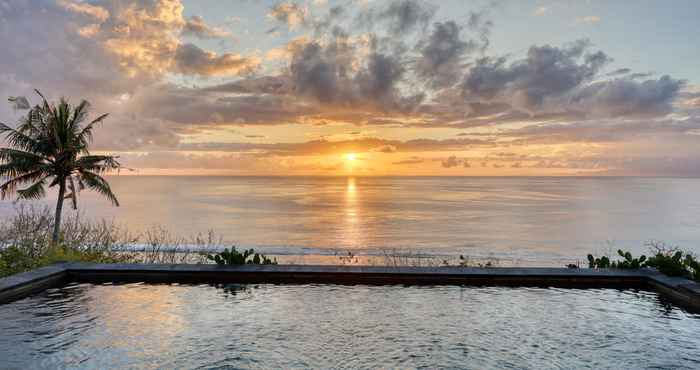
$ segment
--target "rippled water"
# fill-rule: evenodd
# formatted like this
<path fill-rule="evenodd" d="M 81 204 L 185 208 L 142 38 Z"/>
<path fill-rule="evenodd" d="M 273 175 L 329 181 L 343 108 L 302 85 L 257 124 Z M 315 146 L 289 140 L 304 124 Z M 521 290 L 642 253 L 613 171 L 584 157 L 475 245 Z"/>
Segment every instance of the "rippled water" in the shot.
<path fill-rule="evenodd" d="M 603 289 L 590 290 L 523 288 L 356 286 L 313 285 L 258 286 L 98 285 L 80 284 L 53 290 L 0 307 L 0 368 L 208 368 L 403 368 L 531 369 L 700 369 L 700 317 L 666 304 L 653 292 Z"/>
<path fill-rule="evenodd" d="M 443 255 L 499 258 L 513 260 L 522 265 L 563 265 L 584 259 L 587 253 L 606 253 L 611 247 L 628 249 L 636 254 L 649 252 L 643 242 L 653 239 L 662 240 L 700 254 L 700 179 L 644 178 L 550 178 L 393 177 L 137 177 L 120 176 L 109 178 L 123 206 L 116 208 L 87 191 L 80 202 L 87 216 L 111 218 L 135 231 L 156 223 L 185 235 L 212 230 L 224 236 L 225 241 L 271 254 L 294 255 L 306 254 L 331 256 L 351 250 L 357 255 L 382 255 L 386 251 L 400 250 Z M 0 201 L 0 217 L 12 214 L 12 203 Z"/>

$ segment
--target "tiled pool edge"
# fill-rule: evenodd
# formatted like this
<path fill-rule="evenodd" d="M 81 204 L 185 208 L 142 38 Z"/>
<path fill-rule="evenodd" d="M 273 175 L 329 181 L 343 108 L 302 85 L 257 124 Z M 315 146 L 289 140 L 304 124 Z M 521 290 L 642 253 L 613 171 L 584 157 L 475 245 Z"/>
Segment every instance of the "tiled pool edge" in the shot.
<path fill-rule="evenodd" d="M 268 283 L 318 283 L 359 284 L 454 285 L 548 286 L 568 288 L 617 287 L 651 287 L 663 294 L 676 304 L 700 312 L 700 284 L 683 278 L 668 277 L 652 270 L 602 270 L 555 268 L 501 268 L 407 267 L 300 265 L 255 265 L 233 266 L 201 265 L 159 265 L 62 263 L 0 279 L 0 304 L 11 301 L 69 280 L 88 282 L 123 281 L 163 283 L 211 283 L 215 282 Z"/>

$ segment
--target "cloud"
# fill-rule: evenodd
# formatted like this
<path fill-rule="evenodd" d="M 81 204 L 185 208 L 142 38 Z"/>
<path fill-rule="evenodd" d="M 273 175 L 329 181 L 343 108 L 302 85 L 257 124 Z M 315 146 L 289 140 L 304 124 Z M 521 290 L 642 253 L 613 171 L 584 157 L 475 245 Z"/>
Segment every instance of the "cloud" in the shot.
<path fill-rule="evenodd" d="M 418 77 L 429 82 L 434 87 L 441 87 L 450 86 L 461 77 L 464 67 L 462 64 L 465 54 L 477 48 L 473 43 L 469 43 L 462 40 L 461 35 L 462 27 L 453 21 L 449 21 L 444 23 L 435 22 L 433 31 L 420 45 L 420 57 L 416 60 L 415 69 Z"/>
<path fill-rule="evenodd" d="M 130 101 L 125 105 L 124 109 L 144 117 L 163 119 L 181 124 L 199 125 L 208 124 L 215 124 L 219 125 L 234 124 L 274 125 L 286 122 L 295 122 L 305 116 L 315 114 L 316 110 L 292 96 L 269 94 L 275 89 L 268 79 L 260 79 L 260 84 L 227 84 L 219 86 L 199 88 L 183 87 L 172 84 L 159 84 L 138 90 Z M 252 92 L 243 92 L 248 87 Z"/>
<path fill-rule="evenodd" d="M 455 172 L 482 162 L 513 168 L 518 162 L 523 168 L 610 171 L 617 173 L 694 173 L 693 160 L 700 157 L 695 149 L 700 131 L 700 100 L 683 79 L 637 71 L 611 63 L 613 59 L 584 40 L 562 45 L 531 45 L 524 54 L 499 55 L 490 49 L 489 37 L 492 26 L 487 9 L 452 18 L 423 2 L 407 0 L 316 8 L 309 2 L 283 2 L 273 7 L 269 17 L 302 35 L 272 50 L 243 53 L 219 41 L 220 51 L 206 50 L 212 38 L 230 37 L 228 32 L 208 24 L 200 16 L 185 17 L 183 4 L 177 0 L 15 1 L 0 4 L 0 94 L 31 96 L 31 88 L 38 87 L 53 99 L 59 95 L 90 99 L 97 113 L 110 112 L 110 118 L 96 137 L 96 150 L 165 153 L 139 159 L 130 154 L 131 166 L 180 166 L 166 161 L 182 159 L 186 165 L 226 167 L 226 159 L 246 170 L 302 167 L 313 171 L 334 168 L 335 163 L 315 163 L 316 158 L 344 152 L 365 152 L 387 161 L 411 153 L 427 153 L 392 163 L 425 166 L 447 165 Z M 243 126 L 295 125 L 312 137 L 344 138 L 279 143 L 279 132 L 257 127 L 254 135 L 231 134 Z M 0 107 L 2 121 L 17 117 L 10 105 Z M 400 140 L 346 134 L 353 131 L 385 134 Z M 538 153 L 521 159 L 526 147 Z M 469 157 L 468 150 L 489 153 Z M 263 63 L 258 55 L 265 56 L 274 69 Z M 230 142 L 232 135 L 250 142 Z M 500 153 L 518 152 L 518 156 L 496 156 Z M 274 164 L 272 157 L 289 162 Z M 451 136 L 456 139 L 426 139 Z"/>
<path fill-rule="evenodd" d="M 359 23 L 365 25 L 366 27 L 373 28 L 379 23 L 386 27 L 391 35 L 404 35 L 418 29 L 424 29 L 434 17 L 437 10 L 435 6 L 415 0 L 393 0 L 388 2 L 382 2 L 381 6 L 377 6 L 369 8 L 358 16 Z"/>
<path fill-rule="evenodd" d="M 289 29 L 294 30 L 306 25 L 309 20 L 309 13 L 308 8 L 295 2 L 282 2 L 273 6 L 268 13 L 268 17 L 288 25 Z"/>
<path fill-rule="evenodd" d="M 542 16 L 550 12 L 550 8 L 546 6 L 541 6 L 537 8 L 536 8 L 533 13 L 536 16 Z"/>
<path fill-rule="evenodd" d="M 206 51 L 191 43 L 187 43 L 179 46 L 174 56 L 174 65 L 173 70 L 183 74 L 205 76 L 234 76 L 251 74 L 259 68 L 261 62 L 259 58 L 251 56 L 242 56 L 238 54 L 227 53 L 219 55 L 213 52 Z"/>
<path fill-rule="evenodd" d="M 315 41 L 300 45 L 293 51 L 289 70 L 294 92 L 304 96 L 312 97 L 319 103 L 343 106 L 363 106 L 370 109 L 385 111 L 401 111 L 414 106 L 422 100 L 421 94 L 407 96 L 401 93 L 397 87 L 404 77 L 405 69 L 398 57 L 370 50 L 367 55 L 360 59 L 361 55 L 358 49 L 363 46 L 362 41 L 356 42 L 340 34 L 325 46 Z"/>
<path fill-rule="evenodd" d="M 611 60 L 606 54 L 600 51 L 593 53 L 585 51 L 589 46 L 588 42 L 583 39 L 563 48 L 552 47 L 548 45 L 529 47 L 527 58 L 508 64 L 505 58 L 481 58 L 468 72 L 462 85 L 463 93 L 467 99 L 482 99 L 491 100 L 497 98 L 503 99 L 516 106 L 532 111 L 542 106 L 547 98 L 556 97 L 569 93 L 575 88 L 593 79 L 604 65 Z"/>
<path fill-rule="evenodd" d="M 131 76 L 147 76 L 153 78 L 158 78 L 170 70 L 172 58 L 181 45 L 178 36 L 186 22 L 182 14 L 184 7 L 178 0 L 157 0 L 142 2 L 134 0 L 124 1 L 109 0 L 105 2 L 105 7 L 110 10 L 111 16 L 109 21 L 102 24 L 100 32 L 96 39 L 106 51 L 116 57 L 120 66 Z"/>
<path fill-rule="evenodd" d="M 635 137 L 643 136 L 670 135 L 675 136 L 679 135 L 690 134 L 694 131 L 700 129 L 700 119 L 687 119 L 685 120 L 646 120 L 641 122 L 637 121 L 586 121 L 570 123 L 559 123 L 532 125 L 510 130 L 503 130 L 498 134 L 502 137 L 521 137 L 526 141 L 520 144 L 544 143 L 557 144 L 571 142 L 590 142 L 594 143 L 619 142 Z"/>
<path fill-rule="evenodd" d="M 192 152 L 206 152 L 210 151 L 219 152 L 252 152 L 267 156 L 315 156 L 334 155 L 338 153 L 363 153 L 376 152 L 378 148 L 390 146 L 395 149 L 393 153 L 444 152 L 453 152 L 478 147 L 489 148 L 493 147 L 493 143 L 485 140 L 477 140 L 471 139 L 453 140 L 416 139 L 403 141 L 397 140 L 391 140 L 373 137 L 333 141 L 322 139 L 303 142 L 283 143 L 254 143 L 250 142 L 202 143 L 180 143 L 177 148 L 181 150 Z"/>
<path fill-rule="evenodd" d="M 585 16 L 576 18 L 576 23 L 579 24 L 595 24 L 600 22 L 602 17 L 594 15 L 588 15 L 590 16 Z"/>
<path fill-rule="evenodd" d="M 570 101 L 580 109 L 588 112 L 592 115 L 602 117 L 651 117 L 664 115 L 672 112 L 672 103 L 683 86 L 685 81 L 673 79 L 667 74 L 655 80 L 637 81 L 630 78 L 620 78 L 608 81 L 595 82 L 578 90 Z"/>
<path fill-rule="evenodd" d="M 201 39 L 206 39 L 221 38 L 230 37 L 231 33 L 227 30 L 211 26 L 207 24 L 201 16 L 193 16 L 188 18 L 186 22 L 182 31 L 182 34 L 187 36 L 188 35 L 197 37 Z"/>
<path fill-rule="evenodd" d="M 459 166 L 460 165 L 460 161 L 458 160 L 456 156 L 451 156 L 441 162 L 442 167 L 446 168 L 450 168 Z"/>
<path fill-rule="evenodd" d="M 99 22 L 105 22 L 109 18 L 110 14 L 106 9 L 102 7 L 81 2 L 75 2 L 68 0 L 58 0 L 56 3 L 65 9 L 78 14 L 82 15 L 87 16 Z"/>
<path fill-rule="evenodd" d="M 620 68 L 606 74 L 606 76 L 618 76 L 627 74 L 631 72 L 631 69 L 629 68 Z"/>
<path fill-rule="evenodd" d="M 394 153 L 398 150 L 397 149 L 394 145 L 385 145 L 380 147 L 372 149 L 372 151 L 383 153 Z"/>
<path fill-rule="evenodd" d="M 11 61 L 13 71 L 18 71 L 18 66 L 35 57 L 42 61 L 43 69 L 53 68 L 62 72 L 54 74 L 60 76 L 71 75 L 70 83 L 84 85 L 78 91 L 104 90 L 111 86 L 121 90 L 158 81 L 168 73 L 203 75 L 238 75 L 256 68 L 257 58 L 253 56 L 243 56 L 230 52 L 219 55 L 189 43 L 182 43 L 181 36 L 190 35 L 202 38 L 224 36 L 226 32 L 206 24 L 201 17 L 191 17 L 187 19 L 183 16 L 184 7 L 179 0 L 104 0 L 98 3 L 89 3 L 63 0 L 54 5 L 50 3 L 41 5 L 31 1 L 19 0 L 3 12 L 8 13 L 6 26 L 13 31 L 2 45 L 12 46 L 22 50 L 22 55 L 3 57 L 4 61 Z M 24 42 L 24 38 L 31 38 L 31 42 Z M 52 79 L 38 79 L 51 83 Z M 33 77 L 37 72 L 29 72 Z"/>
<path fill-rule="evenodd" d="M 425 162 L 425 159 L 424 159 L 420 157 L 414 157 L 416 156 L 401 160 L 397 161 L 391 163 L 394 165 L 410 165 L 419 164 Z"/>

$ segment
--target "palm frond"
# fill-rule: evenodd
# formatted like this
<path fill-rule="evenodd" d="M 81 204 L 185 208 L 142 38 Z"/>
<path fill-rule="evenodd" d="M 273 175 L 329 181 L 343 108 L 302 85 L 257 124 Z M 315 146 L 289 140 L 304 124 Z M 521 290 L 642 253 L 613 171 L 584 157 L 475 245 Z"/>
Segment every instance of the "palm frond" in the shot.
<path fill-rule="evenodd" d="M 85 99 L 75 106 L 63 97 L 55 103 L 50 103 L 40 91 L 36 91 L 43 101 L 31 108 L 14 129 L 0 122 L 0 135 L 4 136 L 9 148 L 0 148 L 0 175 L 10 178 L 0 186 L 0 192 L 3 200 L 8 194 L 15 193 L 22 199 L 35 199 L 44 196 L 46 187 L 52 187 L 65 181 L 69 191 L 64 199 L 71 199 L 73 208 L 77 208 L 78 192 L 86 188 L 94 190 L 106 197 L 115 205 L 119 203 L 108 183 L 100 174 L 120 168 L 117 157 L 105 155 L 90 155 L 88 150 L 94 127 L 106 118 L 107 114 L 101 115 L 83 127 L 89 113 L 90 105 Z M 24 189 L 16 190 L 27 185 Z"/>
<path fill-rule="evenodd" d="M 47 159 L 45 157 L 29 152 L 15 149 L 7 148 L 0 148 L 0 162 L 25 161 L 34 161 L 39 163 Z"/>
<path fill-rule="evenodd" d="M 44 96 L 38 89 L 34 89 L 34 90 L 37 94 L 38 95 L 40 96 L 45 104 L 48 105 L 47 99 Z"/>
<path fill-rule="evenodd" d="M 40 151 L 41 147 L 41 143 L 36 139 L 28 135 L 10 127 L 4 124 L 0 123 L 0 133 L 5 133 L 5 139 L 10 146 L 24 150 L 28 152 L 36 152 Z"/>
<path fill-rule="evenodd" d="M 50 171 L 51 164 L 42 157 L 35 154 L 13 149 L 5 148 L 0 148 L 0 177 L 8 177 L 13 178 L 29 172 L 38 171 L 40 170 L 49 173 Z"/>
<path fill-rule="evenodd" d="M 85 148 L 87 148 L 89 144 L 93 140 L 93 136 L 92 132 L 96 124 L 100 123 L 107 118 L 109 114 L 103 114 L 97 118 L 92 121 L 82 129 L 78 136 Z"/>
<path fill-rule="evenodd" d="M 25 189 L 17 190 L 17 194 L 19 199 L 33 200 L 40 199 L 44 197 L 46 192 L 45 189 L 46 176 L 35 183 Z"/>
<path fill-rule="evenodd" d="M 84 169 L 92 172 L 101 173 L 107 172 L 113 170 L 119 169 L 122 165 L 115 159 L 118 158 L 113 156 L 99 155 L 90 155 L 88 156 L 82 156 L 76 160 L 76 167 Z"/>
<path fill-rule="evenodd" d="M 97 192 L 101 194 L 110 200 L 115 206 L 119 206 L 119 203 L 111 188 L 106 180 L 97 174 L 89 171 L 83 170 L 79 172 L 86 187 Z"/>
<path fill-rule="evenodd" d="M 36 171 L 32 171 L 10 179 L 0 186 L 0 199 L 5 199 L 9 195 L 16 191 L 17 187 L 30 182 L 34 182 L 42 178 L 46 178 L 46 174 L 41 169 Z"/>

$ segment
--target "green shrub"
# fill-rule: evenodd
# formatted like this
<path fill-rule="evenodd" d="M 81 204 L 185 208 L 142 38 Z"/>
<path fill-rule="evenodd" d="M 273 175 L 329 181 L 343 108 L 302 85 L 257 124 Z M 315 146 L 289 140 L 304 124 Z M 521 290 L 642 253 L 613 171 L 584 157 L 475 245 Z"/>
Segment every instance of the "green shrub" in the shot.
<path fill-rule="evenodd" d="M 592 254 L 588 254 L 587 258 L 589 262 L 589 268 L 610 268 L 611 264 L 610 265 L 610 260 L 607 256 L 603 256 L 599 258 L 595 258 Z"/>
<path fill-rule="evenodd" d="M 670 247 L 660 242 L 652 242 L 648 243 L 654 254 L 647 262 L 646 266 L 655 268 L 667 276 L 680 276 L 689 278 L 694 280 L 700 282 L 700 266 L 699 262 L 694 255 L 688 252 L 684 252 L 674 247 Z"/>
<path fill-rule="evenodd" d="M 674 247 L 670 247 L 665 244 L 660 242 L 653 241 L 646 244 L 650 247 L 653 254 L 649 259 L 643 255 L 638 258 L 633 258 L 630 252 L 624 252 L 618 249 L 618 255 L 624 259 L 620 261 L 611 261 L 609 257 L 604 256 L 597 258 L 590 254 L 587 256 L 590 268 L 607 268 L 630 269 L 638 269 L 644 267 L 651 267 L 668 276 L 680 276 L 689 278 L 694 280 L 700 282 L 700 262 L 695 256 L 690 253 L 681 251 Z"/>
<path fill-rule="evenodd" d="M 689 254 L 687 254 L 685 258 L 685 264 L 690 271 L 690 277 L 694 280 L 698 282 L 700 282 L 700 261 L 699 261 L 693 256 Z"/>
<path fill-rule="evenodd" d="M 213 232 L 206 235 L 197 235 L 189 240 L 172 234 L 166 230 L 156 226 L 146 229 L 140 234 L 133 234 L 111 222 L 103 220 L 91 220 L 84 218 L 79 214 L 71 214 L 64 220 L 58 247 L 52 246 L 53 216 L 48 208 L 25 207 L 20 204 L 14 215 L 0 220 L 0 277 L 26 271 L 61 261 L 71 262 L 118 263 L 206 263 L 206 255 L 200 255 L 195 249 L 210 249 L 222 244 Z M 141 251 L 132 251 L 130 247 L 136 244 L 146 245 Z"/>
<path fill-rule="evenodd" d="M 589 263 L 589 268 L 605 268 L 628 269 L 638 269 L 644 266 L 647 257 L 643 255 L 638 258 L 633 258 L 630 252 L 623 252 L 620 248 L 617 252 L 619 256 L 624 259 L 620 261 L 614 261 L 610 260 L 607 256 L 603 256 L 599 258 L 595 258 L 591 253 L 587 256 Z"/>
<path fill-rule="evenodd" d="M 40 266 L 40 261 L 29 254 L 27 249 L 22 248 L 13 245 L 0 250 L 0 276 L 7 276 L 21 272 L 30 270 Z"/>
<path fill-rule="evenodd" d="M 638 258 L 633 258 L 630 252 L 623 252 L 622 250 L 618 250 L 618 255 L 624 258 L 622 261 L 613 262 L 612 265 L 613 268 L 626 269 L 638 269 L 644 266 L 644 263 L 647 257 L 643 255 Z"/>
<path fill-rule="evenodd" d="M 272 260 L 262 254 L 255 253 L 253 249 L 244 250 L 243 253 L 238 252 L 234 246 L 230 250 L 227 248 L 221 253 L 207 255 L 207 259 L 215 262 L 219 265 L 242 265 L 247 264 L 266 265 L 277 264 L 276 259 Z"/>
<path fill-rule="evenodd" d="M 0 277 L 7 276 L 18 273 L 61 262 L 81 262 L 104 263 L 121 263 L 132 262 L 131 256 L 127 254 L 107 253 L 106 251 L 88 250 L 65 246 L 59 246 L 46 248 L 41 255 L 36 256 L 29 253 L 31 249 L 13 245 L 0 250 Z"/>
<path fill-rule="evenodd" d="M 677 250 L 674 254 L 662 253 L 658 253 L 654 256 L 650 257 L 646 265 L 657 269 L 666 275 L 671 276 L 686 276 L 686 271 L 683 259 L 683 252 Z"/>

